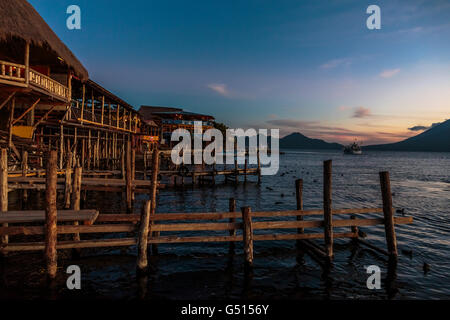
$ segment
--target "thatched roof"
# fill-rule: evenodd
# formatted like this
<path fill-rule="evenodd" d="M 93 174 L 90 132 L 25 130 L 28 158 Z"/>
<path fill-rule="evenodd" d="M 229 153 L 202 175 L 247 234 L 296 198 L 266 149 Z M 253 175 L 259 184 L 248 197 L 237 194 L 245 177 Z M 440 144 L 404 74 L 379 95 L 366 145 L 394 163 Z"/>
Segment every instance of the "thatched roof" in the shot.
<path fill-rule="evenodd" d="M 65 62 L 75 73 L 83 81 L 89 78 L 87 71 L 81 63 L 62 41 L 58 37 L 34 8 L 25 0 L 0 0 L 0 41 L 8 41 L 12 39 L 21 39 L 37 47 L 41 47 L 53 52 Z"/>

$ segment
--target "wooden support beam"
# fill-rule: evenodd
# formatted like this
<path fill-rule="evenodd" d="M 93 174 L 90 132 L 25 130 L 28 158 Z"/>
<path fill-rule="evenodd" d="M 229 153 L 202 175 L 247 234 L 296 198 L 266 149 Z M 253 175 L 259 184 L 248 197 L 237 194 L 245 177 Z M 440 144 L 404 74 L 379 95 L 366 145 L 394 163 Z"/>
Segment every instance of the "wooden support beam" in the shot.
<path fill-rule="evenodd" d="M 331 261 L 333 257 L 333 230 L 332 207 L 332 160 L 328 160 L 324 162 L 323 175 L 323 197 L 324 219 L 325 249 L 328 259 Z"/>
<path fill-rule="evenodd" d="M 104 110 L 105 102 L 105 98 L 106 97 L 102 96 L 102 100 L 101 113 L 101 123 L 103 126 L 104 122 Z"/>
<path fill-rule="evenodd" d="M 86 101 L 86 89 L 85 84 L 83 84 L 82 89 L 82 100 L 80 120 L 81 120 L 81 124 L 83 124 L 84 114 L 84 109 Z"/>
<path fill-rule="evenodd" d="M 379 172 L 380 182 L 382 195 L 384 219 L 386 238 L 388 253 L 392 258 L 397 259 L 398 255 L 396 237 L 394 223 L 394 212 L 392 204 L 392 197 L 389 172 Z"/>
<path fill-rule="evenodd" d="M 13 145 L 12 140 L 12 132 L 14 119 L 15 101 L 15 97 L 13 97 L 12 100 L 10 111 L 8 126 L 9 135 L 8 144 L 9 148 L 12 148 Z"/>
<path fill-rule="evenodd" d="M 7 99 L 0 104 L 0 110 L 15 96 L 16 92 L 17 91 L 13 91 L 8 97 Z"/>
<path fill-rule="evenodd" d="M 14 120 L 12 124 L 14 125 L 23 118 L 26 114 L 34 109 L 40 101 L 40 98 L 38 98 L 25 112 L 16 119 Z"/>
<path fill-rule="evenodd" d="M 28 41 L 27 41 L 25 45 L 25 57 L 24 61 L 25 69 L 25 83 L 28 87 L 29 81 L 29 63 L 30 49 L 30 45 Z"/>
<path fill-rule="evenodd" d="M 47 111 L 43 117 L 36 122 L 33 127 L 33 131 L 36 130 L 36 129 L 42 122 L 46 120 L 49 115 L 57 106 L 55 105 L 53 106 Z"/>
<path fill-rule="evenodd" d="M 57 240 L 57 214 L 56 199 L 57 193 L 56 189 L 57 177 L 57 151 L 51 150 L 47 164 L 46 175 L 46 200 L 45 209 L 46 213 L 45 234 L 45 255 L 47 270 L 47 275 L 50 280 L 56 279 L 57 265 L 57 252 L 56 248 Z"/>

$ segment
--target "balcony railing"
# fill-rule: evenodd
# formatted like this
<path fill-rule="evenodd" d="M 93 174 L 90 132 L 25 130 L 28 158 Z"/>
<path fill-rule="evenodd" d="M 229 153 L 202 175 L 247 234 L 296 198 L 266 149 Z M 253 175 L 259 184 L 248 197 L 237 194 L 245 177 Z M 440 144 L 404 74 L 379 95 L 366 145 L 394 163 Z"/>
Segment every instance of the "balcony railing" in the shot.
<path fill-rule="evenodd" d="M 47 76 L 35 71 L 30 69 L 29 74 L 29 83 L 47 91 L 56 96 L 63 98 L 67 101 L 69 98 L 69 89 L 63 85 Z"/>
<path fill-rule="evenodd" d="M 23 65 L 16 64 L 0 60 L 0 67 L 1 71 L 0 78 L 1 79 L 23 83 L 25 83 L 26 79 L 25 78 L 25 66 Z"/>
<path fill-rule="evenodd" d="M 28 79 L 29 83 L 26 83 L 26 66 L 24 65 L 16 64 L 0 60 L 0 83 L 3 79 L 5 83 L 25 87 L 29 86 L 41 89 L 42 90 L 52 96 L 55 96 L 64 100 L 70 100 L 70 93 L 68 88 L 57 81 L 32 69 L 29 69 L 28 75 Z"/>

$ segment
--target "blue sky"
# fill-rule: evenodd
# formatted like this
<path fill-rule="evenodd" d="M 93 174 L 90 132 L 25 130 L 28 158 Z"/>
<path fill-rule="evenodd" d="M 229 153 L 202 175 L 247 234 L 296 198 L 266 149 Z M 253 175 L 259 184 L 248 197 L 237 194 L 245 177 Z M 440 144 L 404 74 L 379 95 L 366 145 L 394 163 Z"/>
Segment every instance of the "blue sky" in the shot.
<path fill-rule="evenodd" d="M 429 0 L 377 1 L 346 0 L 332 1 L 197 1 L 31 0 L 30 2 L 87 68 L 92 78 L 137 108 L 141 105 L 181 106 L 190 111 L 208 113 L 232 127 L 280 128 L 282 135 L 295 131 L 330 141 L 344 142 L 357 138 L 366 144 L 401 140 L 418 132 L 407 129 L 417 126 L 427 126 L 449 118 L 450 98 L 450 1 Z M 67 30 L 66 25 L 66 8 L 72 4 L 79 5 L 82 15 L 81 30 Z M 371 3 L 381 7 L 381 30 L 367 30 L 366 25 L 366 9 Z"/>

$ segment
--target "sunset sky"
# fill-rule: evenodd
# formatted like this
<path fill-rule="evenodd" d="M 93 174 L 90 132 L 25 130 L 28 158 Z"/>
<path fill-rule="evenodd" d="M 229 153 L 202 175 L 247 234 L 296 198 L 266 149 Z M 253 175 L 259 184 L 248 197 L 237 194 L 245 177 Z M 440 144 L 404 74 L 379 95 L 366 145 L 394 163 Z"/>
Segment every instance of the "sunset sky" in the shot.
<path fill-rule="evenodd" d="M 197 1 L 31 0 L 30 2 L 85 66 L 93 79 L 137 108 L 142 105 L 180 106 L 190 111 L 211 114 L 231 127 L 280 128 L 281 136 L 297 131 L 311 137 L 344 143 L 358 138 L 364 145 L 397 141 L 416 134 L 433 124 L 450 118 L 450 0 L 365 1 L 361 0 L 317 1 L 245 1 Z M 66 25 L 66 8 L 73 3 L 80 6 L 82 15 L 81 30 L 67 30 Z M 381 30 L 368 30 L 366 26 L 366 7 L 375 3 L 381 7 Z"/>

